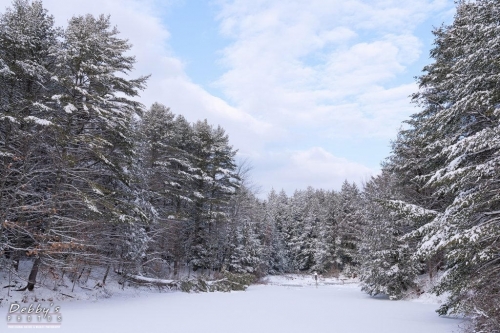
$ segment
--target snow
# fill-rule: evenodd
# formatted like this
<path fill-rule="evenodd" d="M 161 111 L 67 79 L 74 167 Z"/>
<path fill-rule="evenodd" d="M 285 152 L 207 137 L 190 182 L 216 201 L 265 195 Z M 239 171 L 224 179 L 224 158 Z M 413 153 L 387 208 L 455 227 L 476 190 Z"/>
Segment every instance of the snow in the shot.
<path fill-rule="evenodd" d="M 0 120 L 6 119 L 13 123 L 18 123 L 18 122 L 14 117 L 8 116 L 2 116 L 1 118 L 0 116 Z"/>
<path fill-rule="evenodd" d="M 174 280 L 168 280 L 160 279 L 145 277 L 144 276 L 128 274 L 129 277 L 137 281 L 140 281 L 150 283 L 169 284 L 171 284 L 175 282 Z"/>
<path fill-rule="evenodd" d="M 318 275 L 318 284 L 311 274 L 270 276 L 263 278 L 259 284 L 250 286 L 246 291 L 239 292 L 185 293 L 155 286 L 155 282 L 171 282 L 166 280 L 136 275 L 135 279 L 154 284 L 136 288 L 127 284 L 124 290 L 118 282 L 122 277 L 111 270 L 104 288 L 96 287 L 105 272 L 104 268 L 94 268 L 89 278 L 84 272 L 80 283 L 73 285 L 67 273 L 57 284 L 57 289 L 49 271 L 42 267 L 39 276 L 40 286 L 33 291 L 17 292 L 13 290 L 25 286 L 25 282 L 14 275 L 10 278 L 5 273 L 0 273 L 0 286 L 15 285 L 7 296 L 8 288 L 0 288 L 0 318 L 6 318 L 10 304 L 16 301 L 23 306 L 40 303 L 42 307 L 61 306 L 62 323 L 58 332 L 79 333 L 93 332 L 148 333 L 182 333 L 197 332 L 216 333 L 316 332 L 361 333 L 415 333 L 419 332 L 446 333 L 459 332 L 459 325 L 464 324 L 464 320 L 439 317 L 435 312 L 441 299 L 425 294 L 408 301 L 391 301 L 383 297 L 373 298 L 361 291 L 357 280 L 344 277 L 328 278 Z M 20 276 L 27 276 L 31 267 L 30 262 L 21 261 L 19 268 Z M 420 284 L 425 291 L 433 286 L 426 276 L 421 276 Z M 6 321 L 0 322 L 0 332 L 5 332 Z M 180 278 L 187 278 L 187 272 L 180 270 Z M 21 298 L 28 298 L 24 303 Z"/>
<path fill-rule="evenodd" d="M 54 301 L 54 306 L 60 306 L 63 320 L 59 332 L 83 333 L 104 331 L 125 333 L 140 332 L 165 332 L 174 333 L 205 332 L 210 333 L 283 332 L 287 333 L 300 332 L 381 333 L 418 333 L 422 332 L 443 333 L 459 332 L 459 325 L 464 324 L 463 319 L 445 318 L 439 317 L 435 312 L 437 305 L 431 302 L 399 301 L 391 301 L 385 298 L 372 298 L 360 291 L 359 286 L 352 280 L 324 279 L 320 277 L 318 287 L 311 276 L 266 277 L 263 284 L 251 286 L 245 292 L 185 293 L 180 292 L 146 293 L 133 293 L 133 288 L 127 287 L 123 294 L 116 293 L 112 298 L 96 301 Z M 0 310 L 3 315 L 9 309 L 4 304 Z"/>
<path fill-rule="evenodd" d="M 309 274 L 288 274 L 282 275 L 268 276 L 262 280 L 267 285 L 271 285 L 291 287 L 296 287 L 315 286 L 316 282 L 313 276 Z M 358 279 L 352 279 L 342 276 L 338 278 L 330 277 L 331 278 L 326 278 L 321 275 L 318 275 L 318 280 L 317 282 L 318 286 L 333 285 L 358 284 Z"/>
<path fill-rule="evenodd" d="M 432 210 L 426 209 L 422 207 L 412 204 L 399 200 L 390 200 L 388 201 L 403 212 L 405 212 L 411 216 L 417 217 L 424 216 L 432 216 L 439 215 L 439 212 Z"/>
<path fill-rule="evenodd" d="M 28 116 L 24 118 L 27 121 L 32 121 L 39 125 L 46 126 L 48 126 L 52 124 L 52 122 L 48 121 L 49 120 L 39 118 L 34 116 Z"/>
<path fill-rule="evenodd" d="M 103 196 L 104 194 L 102 191 L 97 188 L 93 187 L 92 188 L 93 192 L 98 193 L 96 194 L 101 195 Z"/>
<path fill-rule="evenodd" d="M 124 301 L 120 299 L 107 300 L 96 303 L 81 302 L 61 305 L 61 311 L 63 315 L 62 332 L 96 332 L 100 331 L 129 332 L 216 332 L 220 333 L 229 332 L 317 332 L 333 331 L 340 332 L 401 333 L 426 332 L 441 333 L 457 331 L 461 320 L 438 317 L 434 312 L 435 306 L 428 304 L 372 298 L 362 293 L 357 285 L 347 285 L 293 288 L 280 286 L 257 285 L 251 287 L 245 292 L 188 294 L 179 292 L 162 294 L 152 294 Z"/>
<path fill-rule="evenodd" d="M 64 107 L 65 112 L 69 114 L 73 113 L 73 111 L 77 111 L 77 109 L 73 104 L 69 103 Z"/>

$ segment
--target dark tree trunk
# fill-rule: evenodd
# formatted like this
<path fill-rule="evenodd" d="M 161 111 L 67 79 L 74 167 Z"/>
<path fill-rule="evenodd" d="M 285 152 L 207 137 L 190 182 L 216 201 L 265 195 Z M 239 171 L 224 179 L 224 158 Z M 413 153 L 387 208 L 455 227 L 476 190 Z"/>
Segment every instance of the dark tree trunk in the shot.
<path fill-rule="evenodd" d="M 178 260 L 174 260 L 174 277 L 177 277 L 178 273 L 178 268 L 179 264 Z"/>
<path fill-rule="evenodd" d="M 88 268 L 87 276 L 85 282 L 86 284 L 88 280 L 91 273 L 91 267 Z"/>
<path fill-rule="evenodd" d="M 83 267 L 77 279 L 78 282 L 81 278 L 85 270 L 85 267 Z"/>
<path fill-rule="evenodd" d="M 37 257 L 34 262 L 29 276 L 28 281 L 27 289 L 31 292 L 34 288 L 36 283 L 36 279 L 38 272 L 39 266 L 41 261 L 39 257 Z"/>
<path fill-rule="evenodd" d="M 39 257 L 37 257 L 34 262 L 30 273 L 28 278 L 28 282 L 27 286 L 21 289 L 17 290 L 18 291 L 23 291 L 27 289 L 31 292 L 34 288 L 36 283 L 36 279 L 38 272 L 39 266 L 41 261 Z"/>
<path fill-rule="evenodd" d="M 102 285 L 105 285 L 106 280 L 109 272 L 110 266 L 111 265 L 108 265 L 104 276 L 103 278 Z"/>

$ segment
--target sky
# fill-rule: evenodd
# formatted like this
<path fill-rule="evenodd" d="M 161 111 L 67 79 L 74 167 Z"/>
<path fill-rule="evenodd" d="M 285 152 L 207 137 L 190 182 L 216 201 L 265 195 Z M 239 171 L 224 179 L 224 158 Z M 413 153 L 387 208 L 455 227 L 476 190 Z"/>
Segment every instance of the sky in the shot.
<path fill-rule="evenodd" d="M 190 122 L 207 119 L 210 124 L 223 126 L 234 148 L 238 149 L 237 160 L 252 165 L 251 178 L 260 187 L 260 196 L 264 197 L 272 189 L 289 193 L 309 186 L 337 191 L 345 180 L 361 184 L 380 171 L 380 164 L 390 153 L 390 145 L 405 119 L 419 110 L 408 97 L 419 89 L 414 79 L 431 60 L 428 55 L 433 43 L 432 29 L 453 20 L 454 0 L 85 0 L 43 0 L 44 5 L 54 17 L 58 26 L 65 26 L 71 16 L 90 13 L 94 15 L 109 14 L 121 37 L 130 41 L 137 63 L 130 77 L 151 74 L 148 86 L 139 99 L 148 109 L 154 101 L 168 106 L 176 114 L 183 114 Z M 0 11 L 11 5 L 11 0 L 0 0 Z"/>

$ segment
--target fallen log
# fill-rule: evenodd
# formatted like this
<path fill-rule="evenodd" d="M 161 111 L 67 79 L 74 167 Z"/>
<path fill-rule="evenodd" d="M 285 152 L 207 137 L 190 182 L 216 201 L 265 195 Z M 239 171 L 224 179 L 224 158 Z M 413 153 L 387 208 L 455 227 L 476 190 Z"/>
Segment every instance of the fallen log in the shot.
<path fill-rule="evenodd" d="M 179 284 L 179 281 L 173 280 L 166 280 L 146 277 L 138 275 L 134 275 L 126 273 L 119 271 L 115 271 L 116 274 L 124 276 L 128 281 L 131 281 L 135 283 L 142 284 L 153 284 L 157 286 L 166 286 L 172 288 L 177 288 Z"/>

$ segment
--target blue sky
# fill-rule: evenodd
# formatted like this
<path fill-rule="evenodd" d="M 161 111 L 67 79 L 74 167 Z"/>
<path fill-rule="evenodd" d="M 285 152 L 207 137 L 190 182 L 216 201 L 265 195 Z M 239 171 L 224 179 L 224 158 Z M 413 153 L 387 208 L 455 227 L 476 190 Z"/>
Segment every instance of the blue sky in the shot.
<path fill-rule="evenodd" d="M 432 27 L 451 22 L 454 11 L 454 0 L 355 0 L 161 0 L 103 0 L 72 1 L 44 0 L 45 7 L 56 17 L 57 25 L 64 25 L 73 14 L 108 14 L 121 32 L 134 46 L 132 52 L 138 60 L 133 76 L 152 73 L 147 89 L 139 99 L 148 106 L 156 101 L 167 105 L 176 113 L 185 115 L 188 120 L 206 119 L 225 128 L 234 147 L 239 149 L 238 159 L 248 159 L 254 167 L 252 174 L 254 182 L 262 186 L 262 197 L 272 188 L 289 192 L 309 186 L 328 189 L 339 189 L 344 179 L 360 182 L 377 173 L 381 162 L 390 152 L 390 141 L 395 138 L 402 121 L 417 110 L 407 97 L 417 90 L 414 78 L 430 60 L 428 55 L 432 44 Z M 0 0 L 0 8 L 10 5 L 9 0 Z"/>

